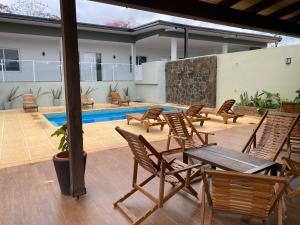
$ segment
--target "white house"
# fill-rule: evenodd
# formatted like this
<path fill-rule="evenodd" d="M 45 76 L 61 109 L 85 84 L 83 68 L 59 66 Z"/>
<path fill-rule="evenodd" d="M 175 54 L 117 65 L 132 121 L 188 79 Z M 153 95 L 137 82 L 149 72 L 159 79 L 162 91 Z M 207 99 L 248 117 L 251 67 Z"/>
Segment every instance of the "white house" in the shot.
<path fill-rule="evenodd" d="M 158 102 L 164 99 L 163 75 L 164 69 L 164 63 L 151 63 L 155 61 L 166 61 L 189 57 L 244 51 L 256 49 L 265 48 L 271 43 L 279 42 L 282 38 L 271 36 L 237 32 L 208 28 L 191 26 L 187 24 L 180 24 L 163 21 L 157 21 L 132 28 L 122 28 L 91 24 L 78 23 L 79 50 L 81 79 L 83 89 L 92 86 L 98 90 L 92 95 L 96 103 L 105 103 L 109 86 L 115 82 L 119 83 L 120 92 L 124 87 L 129 87 L 131 96 L 140 97 L 145 100 Z M 0 14 L 0 103 L 6 102 L 6 98 L 12 87 L 20 87 L 19 93 L 24 93 L 31 89 L 36 90 L 40 87 L 47 91 L 63 86 L 60 21 L 51 19 L 5 14 Z M 38 100 L 40 106 L 47 106 L 52 104 L 52 96 L 43 96 Z M 21 107 L 22 102 L 20 98 L 13 102 L 14 107 Z M 143 68 L 137 65 L 144 64 Z M 151 97 L 148 93 L 154 93 Z"/>
<path fill-rule="evenodd" d="M 157 21 L 142 25 L 131 29 L 127 28 L 121 28 L 90 24 L 79 23 L 78 28 L 80 59 L 81 79 L 87 81 L 133 80 L 132 68 L 131 64 L 140 64 L 146 62 L 165 60 L 173 60 L 184 57 L 184 31 L 188 32 L 187 52 L 189 57 L 248 50 L 266 47 L 268 43 L 280 42 L 281 38 L 255 34 L 243 33 L 193 26 L 162 21 Z M 56 20 L 8 14 L 0 14 L 0 55 L 2 75 L 0 81 L 5 82 L 46 81 L 61 81 L 61 39 L 60 22 Z"/>

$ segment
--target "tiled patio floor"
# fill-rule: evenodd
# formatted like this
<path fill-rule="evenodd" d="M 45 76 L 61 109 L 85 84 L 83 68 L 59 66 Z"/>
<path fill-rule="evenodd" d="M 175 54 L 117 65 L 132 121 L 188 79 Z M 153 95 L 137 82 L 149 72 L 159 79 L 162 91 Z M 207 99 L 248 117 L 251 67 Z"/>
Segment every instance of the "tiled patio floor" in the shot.
<path fill-rule="evenodd" d="M 130 190 L 133 167 L 133 158 L 128 146 L 105 151 L 100 151 L 88 154 L 86 172 L 86 182 L 87 194 L 78 201 L 69 197 L 61 195 L 57 181 L 52 161 L 46 161 L 14 167 L 0 169 L 0 191 L 1 195 L 0 208 L 0 225 L 129 225 L 128 220 L 117 210 L 113 208 L 113 203 Z M 200 209 L 197 199 L 190 197 L 184 192 L 180 192 L 166 202 L 163 208 L 157 211 L 140 225 L 200 225 Z M 232 148 L 240 151 L 251 133 L 254 126 L 243 126 L 216 132 L 212 139 L 222 146 Z M 300 196 L 291 200 L 286 200 L 287 211 L 284 225 L 300 225 Z M 214 225 L 261 225 L 260 221 L 255 220 L 241 221 L 239 216 L 216 214 L 214 218 Z M 139 215 L 153 205 L 139 193 L 126 202 L 125 206 L 134 211 L 135 215 Z M 158 194 L 158 179 L 149 184 L 146 188 L 156 195 Z M 164 149 L 165 141 L 151 142 L 158 149 Z M 139 169 L 139 179 L 148 174 L 143 169 Z M 270 225 L 275 225 L 274 213 L 270 217 Z M 300 179 L 293 181 L 293 185 L 300 186 Z M 195 183 L 195 188 L 199 191 L 199 183 Z"/>
<path fill-rule="evenodd" d="M 50 137 L 51 133 L 57 128 L 46 120 L 42 114 L 52 112 L 61 112 L 65 109 L 61 107 L 52 107 L 50 108 L 40 108 L 40 112 L 24 113 L 22 109 L 16 110 L 0 111 L 0 168 L 5 167 L 18 165 L 51 159 L 54 154 L 57 153 L 58 139 L 54 137 Z M 125 120 L 119 121 L 112 121 L 88 124 L 84 124 L 83 128 L 84 132 L 84 147 L 85 151 L 90 152 L 126 146 L 125 142 L 114 130 L 115 126 L 119 126 L 133 132 L 144 135 L 150 141 L 154 141 L 166 139 L 168 130 L 167 125 L 163 132 L 160 131 L 159 127 L 150 128 L 150 133 L 147 133 L 138 121 L 131 121 L 131 125 L 127 125 Z M 211 116 L 212 120 L 205 122 L 203 128 L 196 124 L 197 128 L 202 131 L 215 131 L 233 127 L 237 127 L 246 125 L 250 123 L 257 123 L 257 118 L 253 118 L 247 117 L 239 119 L 236 124 L 230 123 L 226 126 L 219 117 Z M 111 107 L 117 107 L 113 105 L 108 104 L 106 105 L 96 105 L 96 109 Z M 132 103 L 133 106 L 145 105 L 145 103 Z"/>

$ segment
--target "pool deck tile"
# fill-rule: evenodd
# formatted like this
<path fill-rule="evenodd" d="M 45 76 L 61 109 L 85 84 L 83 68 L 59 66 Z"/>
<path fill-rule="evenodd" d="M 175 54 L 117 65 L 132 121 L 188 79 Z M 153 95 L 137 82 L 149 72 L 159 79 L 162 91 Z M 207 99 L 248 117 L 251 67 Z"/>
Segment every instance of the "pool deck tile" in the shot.
<path fill-rule="evenodd" d="M 58 152 L 57 147 L 60 139 L 50 136 L 53 131 L 58 129 L 43 117 L 43 113 L 64 112 L 64 107 L 40 107 L 39 112 L 34 112 L 24 113 L 22 109 L 10 110 L 0 110 L 0 168 L 38 162 L 51 159 L 54 154 Z M 124 139 L 113 129 L 117 126 L 138 134 L 143 134 L 148 141 L 153 141 L 166 140 L 168 133 L 168 128 L 166 125 L 163 131 L 160 131 L 159 127 L 151 127 L 148 134 L 142 125 L 137 121 L 133 121 L 128 126 L 125 120 L 119 120 L 117 121 L 110 121 L 95 123 L 83 124 L 84 151 L 91 152 L 104 150 L 128 146 Z M 205 122 L 203 127 L 195 123 L 196 128 L 202 131 L 212 132 L 229 128 L 248 125 L 250 123 L 257 123 L 258 118 L 252 117 L 246 117 L 239 119 L 237 123 L 224 124 L 221 118 L 215 116 L 211 116 L 211 120 Z M 94 109 L 115 108 L 118 106 L 109 104 L 96 105 Z M 132 106 L 137 106 L 154 105 L 150 103 L 132 103 Z M 165 105 L 174 106 L 173 104 L 163 104 Z"/>

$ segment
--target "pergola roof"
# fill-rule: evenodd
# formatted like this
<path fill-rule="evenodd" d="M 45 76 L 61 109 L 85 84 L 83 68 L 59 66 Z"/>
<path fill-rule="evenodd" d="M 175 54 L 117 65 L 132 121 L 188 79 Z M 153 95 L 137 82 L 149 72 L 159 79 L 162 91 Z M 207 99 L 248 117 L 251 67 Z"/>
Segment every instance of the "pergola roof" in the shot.
<path fill-rule="evenodd" d="M 171 0 L 173 1 L 165 0 L 156 1 L 154 0 L 143 1 L 137 0 L 92 0 L 95 1 L 133 8 L 160 13 L 200 20 L 245 28 L 282 34 L 300 37 L 300 0 Z"/>

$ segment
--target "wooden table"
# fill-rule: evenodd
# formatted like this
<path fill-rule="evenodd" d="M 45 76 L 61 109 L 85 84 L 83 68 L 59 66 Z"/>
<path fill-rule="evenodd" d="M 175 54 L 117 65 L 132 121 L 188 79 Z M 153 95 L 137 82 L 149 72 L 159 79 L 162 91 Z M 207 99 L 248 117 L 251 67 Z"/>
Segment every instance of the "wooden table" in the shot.
<path fill-rule="evenodd" d="M 190 150 L 186 150 L 183 154 L 183 160 L 186 164 L 188 162 L 188 158 L 193 158 L 205 163 L 210 164 L 214 168 L 218 168 L 226 170 L 247 173 L 258 173 L 270 169 L 271 175 L 276 176 L 277 174 L 277 163 L 273 161 L 260 158 L 245 153 L 237 152 L 237 151 L 225 148 L 215 145 L 210 145 L 203 147 L 199 148 Z"/>

